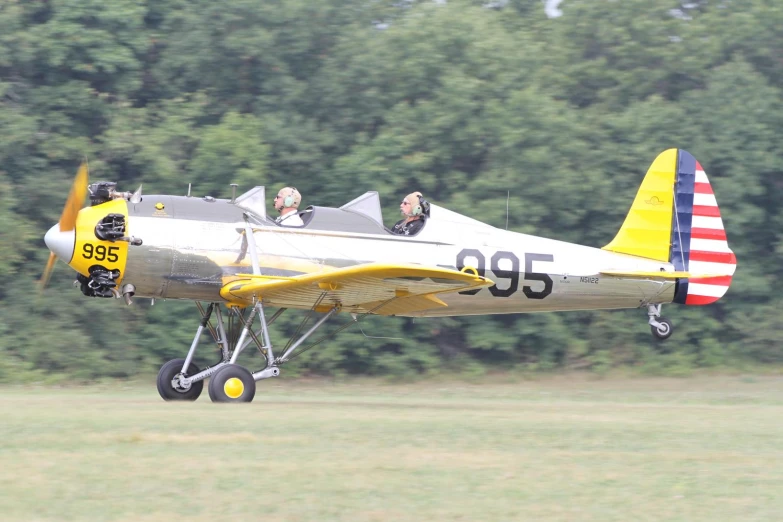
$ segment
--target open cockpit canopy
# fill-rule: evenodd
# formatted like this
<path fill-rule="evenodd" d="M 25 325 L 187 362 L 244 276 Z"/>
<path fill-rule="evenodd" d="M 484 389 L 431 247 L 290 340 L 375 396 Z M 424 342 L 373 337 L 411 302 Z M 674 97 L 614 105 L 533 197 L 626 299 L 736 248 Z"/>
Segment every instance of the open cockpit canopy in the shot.
<path fill-rule="evenodd" d="M 306 229 L 353 233 L 389 235 L 390 231 L 384 224 L 381 204 L 378 192 L 368 191 L 338 208 L 312 205 L 298 211 L 304 225 L 297 227 L 287 227 L 293 229 Z M 264 186 L 258 186 L 237 197 L 235 204 L 262 222 L 269 222 L 275 219 L 271 216 L 267 216 Z M 428 218 L 460 228 L 492 228 L 492 226 L 431 203 Z"/>

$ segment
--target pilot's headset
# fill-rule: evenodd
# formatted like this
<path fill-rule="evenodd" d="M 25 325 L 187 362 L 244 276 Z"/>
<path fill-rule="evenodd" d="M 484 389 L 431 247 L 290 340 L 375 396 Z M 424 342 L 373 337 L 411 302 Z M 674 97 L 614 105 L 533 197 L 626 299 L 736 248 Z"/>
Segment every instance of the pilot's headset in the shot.
<path fill-rule="evenodd" d="M 405 198 L 410 205 L 410 211 L 408 215 L 411 217 L 422 216 L 420 215 L 429 216 L 429 210 L 430 204 L 423 197 L 422 193 L 417 191 L 410 194 Z"/>
<path fill-rule="evenodd" d="M 298 208 L 301 201 L 301 196 L 297 189 L 293 187 L 285 187 L 281 190 L 288 194 L 283 198 L 283 208 Z"/>

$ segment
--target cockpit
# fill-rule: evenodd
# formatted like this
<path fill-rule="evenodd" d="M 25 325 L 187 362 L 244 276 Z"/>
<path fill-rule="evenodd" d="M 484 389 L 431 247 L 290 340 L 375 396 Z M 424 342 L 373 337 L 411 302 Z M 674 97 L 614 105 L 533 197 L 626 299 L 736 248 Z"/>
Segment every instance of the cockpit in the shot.
<path fill-rule="evenodd" d="M 369 234 L 391 234 L 390 230 L 384 226 L 379 195 L 376 191 L 369 191 L 338 208 L 312 205 L 298 212 L 304 224 L 297 227 L 284 227 L 290 229 L 304 229 Z M 264 187 L 256 187 L 237 198 L 235 204 L 263 222 L 277 226 L 281 226 L 266 214 L 266 205 Z"/>

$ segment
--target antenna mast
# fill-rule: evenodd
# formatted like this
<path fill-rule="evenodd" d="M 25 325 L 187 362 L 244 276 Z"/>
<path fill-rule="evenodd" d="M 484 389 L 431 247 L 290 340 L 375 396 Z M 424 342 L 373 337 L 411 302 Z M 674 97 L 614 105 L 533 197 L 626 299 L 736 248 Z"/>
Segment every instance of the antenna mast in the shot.
<path fill-rule="evenodd" d="M 509 212 L 509 203 L 510 195 L 510 191 L 511 190 L 507 191 L 507 195 L 506 222 L 506 230 L 508 230 Z"/>

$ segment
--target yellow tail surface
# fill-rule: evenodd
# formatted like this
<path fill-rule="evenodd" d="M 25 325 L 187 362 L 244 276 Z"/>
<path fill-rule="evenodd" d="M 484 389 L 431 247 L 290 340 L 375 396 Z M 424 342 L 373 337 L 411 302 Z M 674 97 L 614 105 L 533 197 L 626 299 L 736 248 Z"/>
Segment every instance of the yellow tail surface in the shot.
<path fill-rule="evenodd" d="M 602 249 L 667 262 L 670 258 L 674 191 L 678 153 L 678 149 L 670 149 L 661 153 L 651 165 L 641 185 L 623 225 L 613 240 Z"/>

